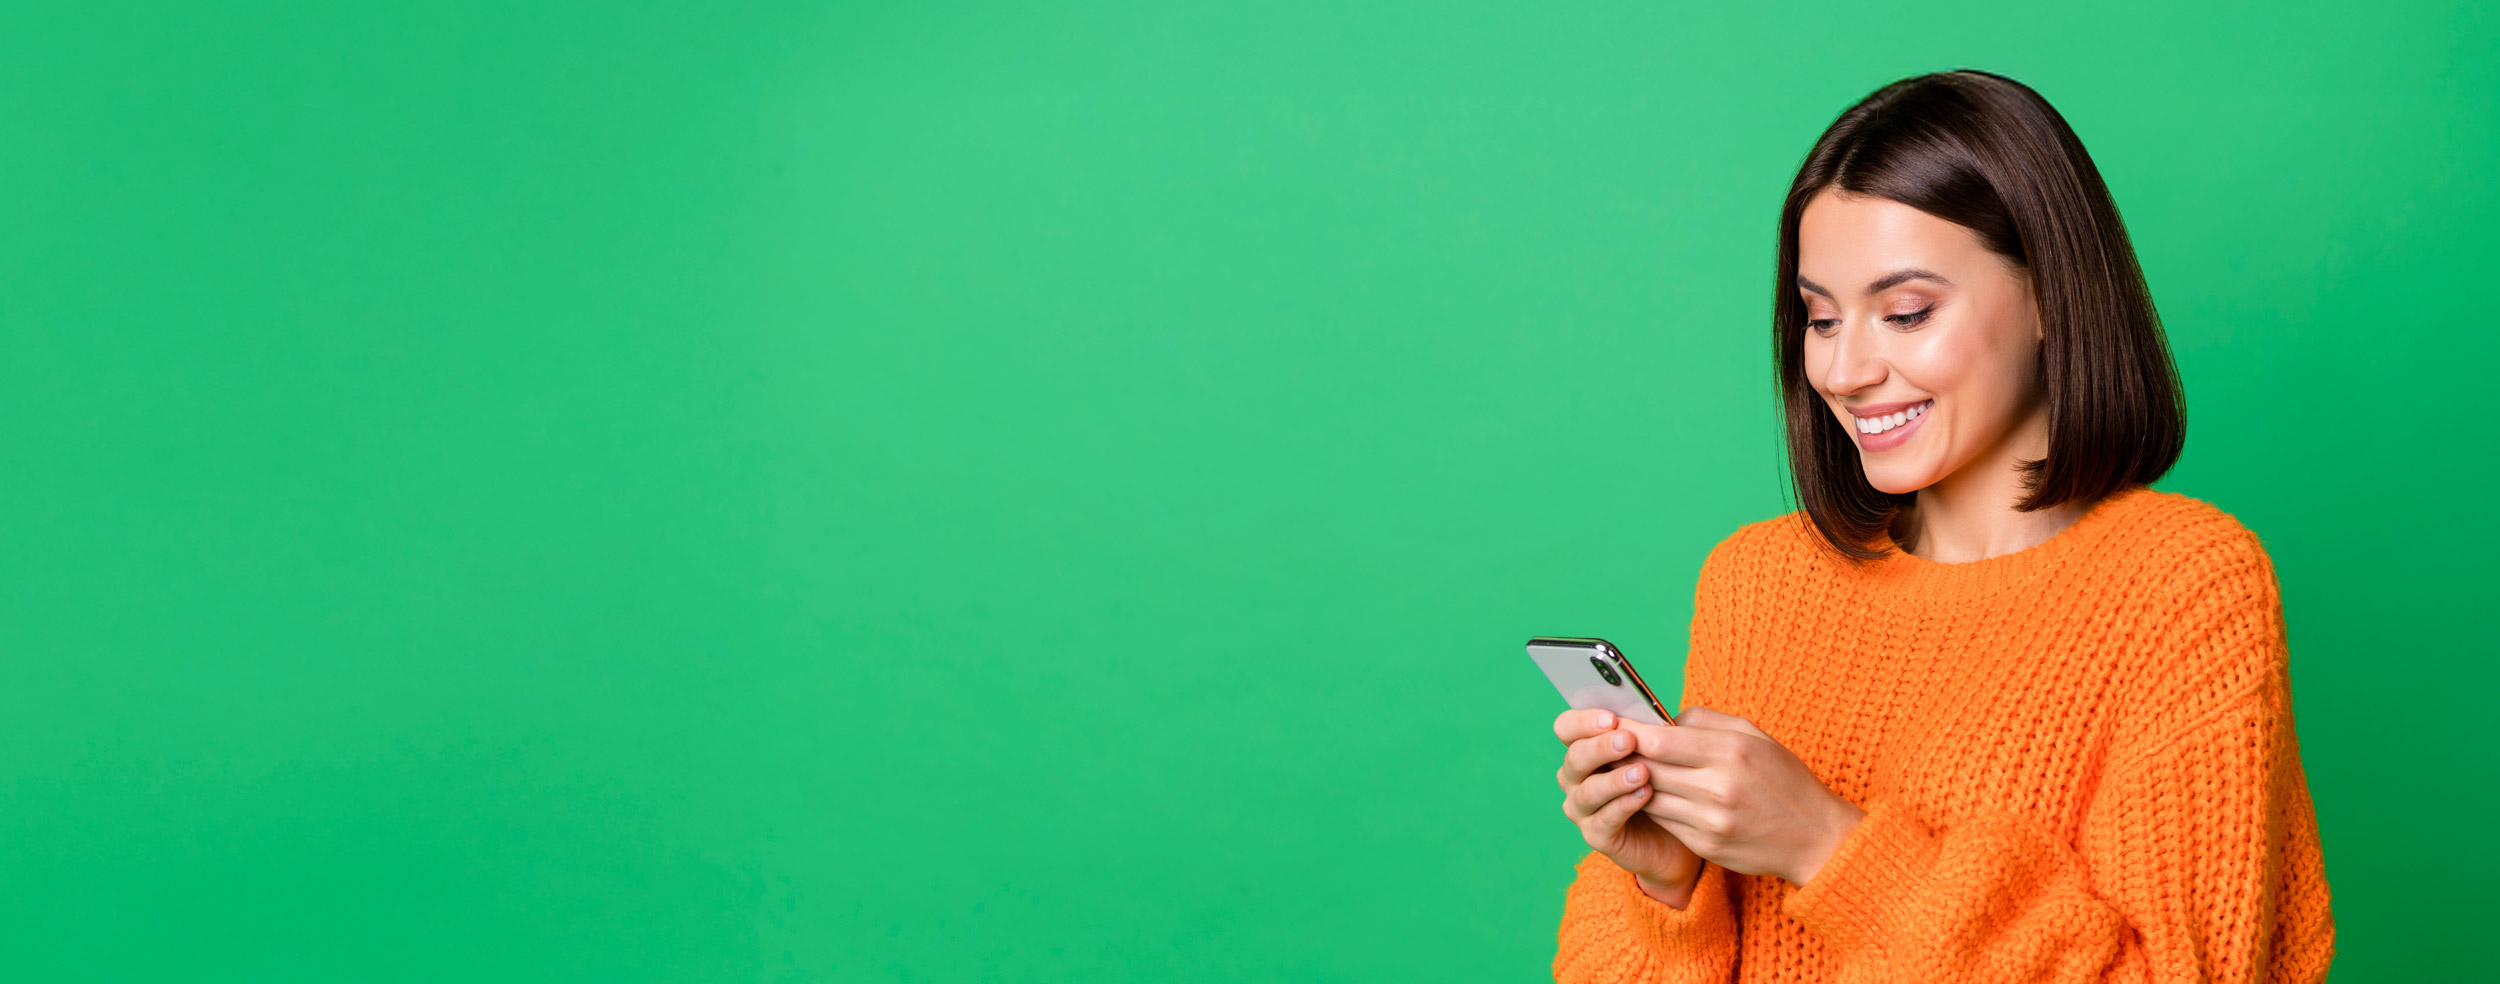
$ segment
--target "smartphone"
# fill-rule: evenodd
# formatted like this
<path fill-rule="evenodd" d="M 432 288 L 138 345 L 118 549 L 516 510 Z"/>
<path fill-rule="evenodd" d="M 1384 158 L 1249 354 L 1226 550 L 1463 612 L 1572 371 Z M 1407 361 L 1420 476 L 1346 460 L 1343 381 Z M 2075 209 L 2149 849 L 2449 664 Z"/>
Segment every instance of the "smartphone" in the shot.
<path fill-rule="evenodd" d="M 1674 725 L 1673 718 L 1618 649 L 1602 638 L 1536 637 L 1526 642 L 1527 653 L 1573 709 L 1606 709 L 1625 719 L 1660 725 Z"/>

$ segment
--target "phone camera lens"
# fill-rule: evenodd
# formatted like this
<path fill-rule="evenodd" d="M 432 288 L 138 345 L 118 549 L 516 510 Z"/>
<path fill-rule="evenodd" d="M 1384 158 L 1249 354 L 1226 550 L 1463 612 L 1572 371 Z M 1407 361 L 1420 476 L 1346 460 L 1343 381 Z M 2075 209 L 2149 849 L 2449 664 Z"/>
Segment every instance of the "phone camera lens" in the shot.
<path fill-rule="evenodd" d="M 1622 686 L 1622 680 L 1617 672 L 1598 657 L 1593 655 L 1588 658 L 1592 665 L 1609 685 Z"/>

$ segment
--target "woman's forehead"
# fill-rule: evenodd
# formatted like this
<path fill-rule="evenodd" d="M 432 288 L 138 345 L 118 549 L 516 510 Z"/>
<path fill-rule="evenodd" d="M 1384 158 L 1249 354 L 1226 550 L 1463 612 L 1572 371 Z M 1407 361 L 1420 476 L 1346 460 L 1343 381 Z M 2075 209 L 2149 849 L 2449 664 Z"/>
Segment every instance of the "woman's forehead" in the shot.
<path fill-rule="evenodd" d="M 1821 292 L 1841 297 L 1877 292 L 1906 282 L 1937 286 L 1936 279 L 1955 284 L 1979 274 L 1978 266 L 1990 253 L 1975 231 L 1911 206 L 1884 198 L 1826 191 L 1810 201 L 1799 220 L 1799 279 L 1824 288 Z M 1935 279 L 1897 276 L 1904 272 L 1932 274 Z"/>

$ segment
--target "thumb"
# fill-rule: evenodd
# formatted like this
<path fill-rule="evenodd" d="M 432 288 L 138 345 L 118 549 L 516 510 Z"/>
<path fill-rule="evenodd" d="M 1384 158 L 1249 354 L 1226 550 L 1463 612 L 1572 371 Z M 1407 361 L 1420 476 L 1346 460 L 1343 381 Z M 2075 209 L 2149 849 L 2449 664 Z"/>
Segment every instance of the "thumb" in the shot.
<path fill-rule="evenodd" d="M 1707 708 L 1698 706 L 1685 709 L 1678 717 L 1678 722 L 1685 726 L 1714 730 L 1732 731 L 1751 735 L 1769 740 L 1769 736 L 1746 719 Z"/>

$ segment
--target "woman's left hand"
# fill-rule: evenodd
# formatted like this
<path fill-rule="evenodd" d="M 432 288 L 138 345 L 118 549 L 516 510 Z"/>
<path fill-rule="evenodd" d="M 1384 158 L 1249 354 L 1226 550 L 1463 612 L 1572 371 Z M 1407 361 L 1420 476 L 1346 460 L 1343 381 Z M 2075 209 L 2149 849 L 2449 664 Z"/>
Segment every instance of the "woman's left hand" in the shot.
<path fill-rule="evenodd" d="M 1652 762 L 1650 784 L 1658 793 L 1641 809 L 1700 856 L 1739 873 L 1776 875 L 1800 886 L 1811 879 L 1865 814 L 1825 786 L 1797 756 L 1744 719 L 1703 708 L 1686 708 L 1675 726 L 1654 726 L 1628 721 L 1618 723 L 1638 737 L 1637 755 Z"/>

